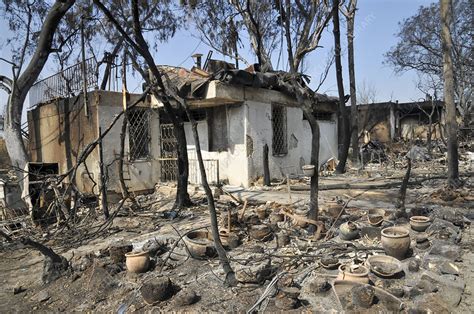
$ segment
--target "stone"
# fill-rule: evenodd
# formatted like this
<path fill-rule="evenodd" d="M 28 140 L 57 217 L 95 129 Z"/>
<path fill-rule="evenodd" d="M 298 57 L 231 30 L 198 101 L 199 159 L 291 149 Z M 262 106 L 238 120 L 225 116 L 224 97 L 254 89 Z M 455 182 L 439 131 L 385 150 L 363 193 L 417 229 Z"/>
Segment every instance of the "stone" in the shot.
<path fill-rule="evenodd" d="M 175 296 L 175 300 L 174 301 L 177 306 L 187 306 L 195 303 L 200 299 L 194 290 L 184 289 L 183 289 Z"/>
<path fill-rule="evenodd" d="M 171 281 L 168 277 L 162 277 L 164 278 L 159 278 L 153 281 L 145 284 L 140 288 L 140 292 L 145 302 L 150 305 L 162 301 L 169 299 L 174 293 L 174 288 Z"/>
<path fill-rule="evenodd" d="M 370 286 L 367 285 L 363 286 L 357 286 L 351 289 L 351 291 L 352 301 L 353 305 L 364 308 L 370 308 L 374 301 L 375 293 L 375 289 Z"/>
<path fill-rule="evenodd" d="M 34 296 L 34 300 L 38 301 L 39 302 L 44 302 L 50 299 L 50 297 L 49 293 L 45 290 L 44 290 L 42 291 L 41 291 Z"/>
<path fill-rule="evenodd" d="M 391 287 L 387 289 L 387 291 L 396 297 L 401 298 L 405 295 L 405 292 L 403 288 L 399 287 Z"/>
<path fill-rule="evenodd" d="M 287 297 L 279 293 L 275 299 L 275 305 L 278 309 L 283 310 L 291 310 L 296 308 L 298 303 L 298 300 L 296 299 Z"/>
<path fill-rule="evenodd" d="M 324 278 L 315 277 L 309 284 L 310 290 L 314 293 L 322 293 L 328 291 L 331 287 L 331 286 L 328 281 Z"/>
<path fill-rule="evenodd" d="M 408 267 L 409 271 L 413 272 L 417 272 L 419 271 L 421 262 L 417 259 L 413 259 L 409 262 Z"/>
<path fill-rule="evenodd" d="M 15 295 L 26 291 L 27 290 L 20 285 L 19 285 L 13 288 L 13 294 Z"/>

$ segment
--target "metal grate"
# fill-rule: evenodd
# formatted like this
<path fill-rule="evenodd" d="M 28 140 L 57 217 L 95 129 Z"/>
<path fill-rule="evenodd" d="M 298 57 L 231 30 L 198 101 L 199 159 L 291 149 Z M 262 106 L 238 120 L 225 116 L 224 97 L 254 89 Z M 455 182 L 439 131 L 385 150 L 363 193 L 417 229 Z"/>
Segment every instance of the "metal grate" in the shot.
<path fill-rule="evenodd" d="M 288 154 L 287 135 L 287 116 L 286 107 L 279 105 L 272 105 L 272 151 L 274 156 L 280 156 Z"/>
<path fill-rule="evenodd" d="M 47 102 L 56 98 L 65 98 L 73 96 L 83 92 L 84 87 L 82 69 L 82 61 L 58 73 L 37 82 L 32 86 L 29 92 L 30 102 L 30 107 L 33 107 L 40 103 Z M 98 78 L 97 63 L 95 58 L 90 58 L 85 61 L 86 82 L 88 90 L 92 90 L 95 89 L 98 83 Z"/>
<path fill-rule="evenodd" d="M 160 139 L 161 147 L 160 145 L 161 155 L 160 161 L 161 177 L 161 181 L 165 182 L 168 181 L 176 181 L 178 176 L 177 155 L 177 142 L 174 133 L 174 128 L 172 124 L 160 124 Z"/>
<path fill-rule="evenodd" d="M 129 134 L 130 160 L 144 159 L 148 159 L 150 156 L 150 143 L 151 139 L 150 134 L 150 108 L 133 108 L 127 115 L 128 122 L 129 128 Z"/>

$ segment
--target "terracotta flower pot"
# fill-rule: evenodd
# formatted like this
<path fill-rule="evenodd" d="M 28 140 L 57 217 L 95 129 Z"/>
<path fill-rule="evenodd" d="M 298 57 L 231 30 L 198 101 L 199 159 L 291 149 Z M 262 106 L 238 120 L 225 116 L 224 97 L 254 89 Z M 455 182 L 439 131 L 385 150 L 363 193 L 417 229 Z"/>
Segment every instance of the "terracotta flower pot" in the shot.
<path fill-rule="evenodd" d="M 389 227 L 382 230 L 381 235 L 381 242 L 386 254 L 401 260 L 404 258 L 407 252 L 410 247 L 410 239 L 409 232 L 406 228 L 400 227 Z"/>
<path fill-rule="evenodd" d="M 338 280 L 343 280 L 357 282 L 366 284 L 370 282 L 369 281 L 368 275 L 369 271 L 367 267 L 360 265 L 340 265 L 339 268 L 339 273 L 337 279 Z"/>
<path fill-rule="evenodd" d="M 431 221 L 429 217 L 423 216 L 412 216 L 410 219 L 410 225 L 412 229 L 416 231 L 421 232 L 425 231 L 431 224 Z"/>
<path fill-rule="evenodd" d="M 212 234 L 206 231 L 191 231 L 187 235 L 183 237 L 183 242 L 185 243 L 185 247 L 191 257 L 196 259 L 200 259 L 208 257 L 215 257 L 216 253 L 214 246 Z"/>
<path fill-rule="evenodd" d="M 145 252 L 130 252 L 125 254 L 126 259 L 126 263 L 127 269 L 129 272 L 138 273 L 146 272 L 148 269 L 150 260 L 148 251 L 143 251 Z"/>

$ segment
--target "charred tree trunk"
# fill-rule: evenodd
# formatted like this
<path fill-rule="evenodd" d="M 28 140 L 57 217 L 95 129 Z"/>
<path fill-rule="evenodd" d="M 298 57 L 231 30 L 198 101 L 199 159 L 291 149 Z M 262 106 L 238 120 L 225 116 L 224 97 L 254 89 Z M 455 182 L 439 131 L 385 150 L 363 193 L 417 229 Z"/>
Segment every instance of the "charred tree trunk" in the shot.
<path fill-rule="evenodd" d="M 192 205 L 187 189 L 188 185 L 189 169 L 189 163 L 187 149 L 187 144 L 183 121 L 178 121 L 180 122 L 173 123 L 174 127 L 174 133 L 177 140 L 177 148 L 178 170 L 178 177 L 176 198 L 174 208 L 180 208 L 187 207 Z"/>
<path fill-rule="evenodd" d="M 452 21 L 452 4 L 451 0 L 440 0 L 442 44 L 443 56 L 444 95 L 447 114 L 446 115 L 447 134 L 448 166 L 448 184 L 451 186 L 457 186 L 459 185 L 458 144 L 457 134 L 458 132 L 458 125 L 456 119 L 456 110 L 454 98 L 455 91 L 454 86 L 454 76 L 453 63 L 451 55 L 453 47 L 450 29 Z"/>
<path fill-rule="evenodd" d="M 407 216 L 405 206 L 407 187 L 408 187 L 411 171 L 411 160 L 409 157 L 405 157 L 407 158 L 407 170 L 401 185 L 398 199 L 397 200 L 396 206 L 395 206 L 398 210 L 396 214 L 396 218 L 405 217 Z"/>
<path fill-rule="evenodd" d="M 202 156 L 200 145 L 199 136 L 197 128 L 197 123 L 190 112 L 185 100 L 182 100 L 182 106 L 185 108 L 188 118 L 192 125 L 192 130 L 194 139 L 201 177 L 202 185 L 205 191 L 211 223 L 211 229 L 215 247 L 221 264 L 226 275 L 225 283 L 230 286 L 236 286 L 237 282 L 234 271 L 231 267 L 224 248 L 220 239 L 217 217 L 213 195 L 207 180 L 207 177 Z"/>
<path fill-rule="evenodd" d="M 12 162 L 13 166 L 23 169 L 28 159 L 27 150 L 24 143 L 21 132 L 21 120 L 23 109 L 25 99 L 31 87 L 37 79 L 48 59 L 50 53 L 53 51 L 52 46 L 54 35 L 62 18 L 75 2 L 74 0 L 58 0 L 52 6 L 44 20 L 39 36 L 35 51 L 26 69 L 18 78 L 14 77 L 13 84 L 6 110 L 4 132 L 7 149 Z"/>
<path fill-rule="evenodd" d="M 267 144 L 265 144 L 263 148 L 263 161 L 264 179 L 264 185 L 266 186 L 270 186 L 271 184 L 269 166 L 269 161 L 268 156 L 269 152 L 269 148 Z"/>
<path fill-rule="evenodd" d="M 304 113 L 310 125 L 312 134 L 311 151 L 311 164 L 315 166 L 313 176 L 311 177 L 310 190 L 310 201 L 309 205 L 308 218 L 317 221 L 318 217 L 318 191 L 319 169 L 319 160 L 320 138 L 320 132 L 319 125 L 316 119 L 312 113 L 304 109 Z M 316 230 L 316 226 L 310 223 L 308 231 L 313 234 Z"/>
<path fill-rule="evenodd" d="M 123 40 L 121 38 L 119 41 L 114 47 L 110 55 L 110 59 L 104 61 L 107 63 L 102 80 L 100 87 L 101 90 L 106 90 L 109 79 L 111 73 L 113 58 L 117 55 L 123 44 Z"/>
<path fill-rule="evenodd" d="M 354 30 L 356 6 L 356 1 L 354 1 L 352 11 L 348 12 L 347 21 L 347 30 L 348 52 L 348 60 L 349 76 L 350 88 L 351 110 L 350 108 L 351 116 L 351 135 L 352 157 L 352 162 L 357 165 L 360 161 L 359 151 L 359 147 L 358 112 L 357 108 L 356 87 L 355 73 L 354 50 Z"/>
<path fill-rule="evenodd" d="M 340 1 L 336 0 L 333 3 L 333 30 L 335 45 L 335 56 L 336 74 L 339 98 L 338 117 L 339 129 L 342 133 L 337 136 L 342 139 L 342 145 L 340 150 L 339 162 L 336 168 L 336 173 L 344 173 L 350 144 L 350 130 L 345 103 L 342 69 L 341 54 L 340 32 L 339 19 L 339 7 Z"/>

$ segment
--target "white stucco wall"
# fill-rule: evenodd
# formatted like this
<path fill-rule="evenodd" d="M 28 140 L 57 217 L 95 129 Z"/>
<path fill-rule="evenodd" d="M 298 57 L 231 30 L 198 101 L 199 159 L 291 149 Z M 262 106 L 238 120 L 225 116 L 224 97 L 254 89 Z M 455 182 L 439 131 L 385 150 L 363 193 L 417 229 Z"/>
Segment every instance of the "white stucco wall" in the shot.
<path fill-rule="evenodd" d="M 159 181 L 160 176 L 159 163 L 158 159 L 160 155 L 159 144 L 159 117 L 156 111 L 150 109 L 150 131 L 151 139 L 150 143 L 151 147 L 151 157 L 146 160 L 139 160 L 129 161 L 129 144 L 128 131 L 125 140 L 125 151 L 124 174 L 125 182 L 130 191 L 140 191 L 154 189 L 155 184 Z M 121 117 L 119 120 L 105 137 L 103 141 L 103 148 L 104 164 L 109 165 L 108 169 L 109 181 L 108 190 L 120 192 L 117 163 L 114 159 L 120 154 L 120 136 L 122 123 L 123 119 Z M 121 103 L 109 103 L 104 98 L 98 108 L 99 112 L 98 116 L 99 121 L 98 125 L 104 130 L 109 126 L 115 115 L 122 111 Z"/>
<path fill-rule="evenodd" d="M 303 119 L 303 111 L 298 108 L 287 108 L 287 122 L 288 154 L 284 156 L 273 156 L 272 147 L 271 104 L 249 101 L 241 105 L 227 106 L 227 133 L 229 137 L 229 149 L 224 152 L 209 152 L 209 135 L 207 121 L 199 121 L 198 126 L 201 147 L 204 159 L 212 159 L 219 160 L 219 176 L 221 180 L 227 180 L 232 185 L 248 187 L 252 181 L 263 174 L 263 147 L 265 143 L 269 146 L 269 161 L 271 178 L 282 178 L 289 174 L 302 174 L 301 166 L 310 162 L 311 134 L 309 123 Z M 332 157 L 337 157 L 337 127 L 336 122 L 326 121 L 319 121 L 321 133 L 320 166 Z M 197 160 L 194 141 L 191 131 L 191 126 L 188 122 L 185 127 L 188 146 L 189 160 Z M 200 183 L 199 174 L 191 173 L 198 170 L 191 166 L 190 173 L 190 180 L 194 183 Z M 208 171 L 208 179 L 212 182 L 215 177 L 212 171 Z M 252 141 L 253 145 L 249 145 L 252 151 L 247 152 L 247 141 Z"/>
<path fill-rule="evenodd" d="M 249 159 L 249 171 L 251 180 L 263 175 L 263 147 L 266 143 L 269 147 L 269 162 L 270 174 L 272 178 L 282 178 L 289 174 L 302 174 L 301 167 L 310 162 L 311 144 L 311 130 L 308 121 L 303 120 L 303 113 L 301 109 L 287 107 L 287 131 L 288 153 L 283 156 L 273 156 L 272 151 L 272 135 L 271 112 L 271 104 L 261 103 L 247 102 L 246 105 L 248 109 L 248 119 L 247 134 L 252 138 L 253 142 L 254 150 Z M 337 157 L 337 126 L 335 122 L 325 121 L 319 121 L 321 137 L 320 153 L 319 154 L 320 166 L 331 157 Z"/>
<path fill-rule="evenodd" d="M 219 180 L 225 180 L 232 185 L 242 185 L 242 182 L 248 182 L 248 161 L 246 156 L 245 137 L 246 107 L 242 105 L 226 106 L 227 119 L 228 151 L 214 152 L 209 151 L 209 133 L 207 121 L 198 121 L 198 130 L 202 154 L 204 160 L 218 160 L 219 164 Z M 190 123 L 186 123 L 185 128 L 187 143 L 189 161 L 196 164 L 197 158 L 192 131 Z M 198 184 L 201 182 L 197 166 L 190 165 L 190 182 Z M 207 170 L 208 181 L 212 182 L 216 180 L 216 170 L 210 166 Z"/>

